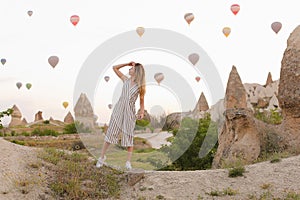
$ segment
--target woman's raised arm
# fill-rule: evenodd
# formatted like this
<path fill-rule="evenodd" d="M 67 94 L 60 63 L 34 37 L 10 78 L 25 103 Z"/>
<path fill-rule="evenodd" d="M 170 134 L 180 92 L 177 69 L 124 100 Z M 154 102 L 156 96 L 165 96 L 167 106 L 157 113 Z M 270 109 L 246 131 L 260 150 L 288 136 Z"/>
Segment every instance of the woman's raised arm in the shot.
<path fill-rule="evenodd" d="M 130 63 L 127 63 L 115 65 L 113 67 L 114 72 L 116 73 L 118 77 L 122 79 L 124 82 L 126 78 L 129 78 L 123 74 L 119 69 L 126 66 L 132 66 L 136 63 L 132 62 L 128 62 Z"/>

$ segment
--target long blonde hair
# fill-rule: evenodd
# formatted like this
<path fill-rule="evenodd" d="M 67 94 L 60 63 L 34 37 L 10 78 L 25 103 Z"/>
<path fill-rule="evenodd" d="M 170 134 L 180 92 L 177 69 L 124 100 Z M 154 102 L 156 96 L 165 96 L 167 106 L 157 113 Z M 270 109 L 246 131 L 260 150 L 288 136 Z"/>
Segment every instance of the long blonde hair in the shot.
<path fill-rule="evenodd" d="M 139 63 L 136 63 L 135 66 L 135 77 L 136 83 L 137 83 L 140 90 L 140 96 L 144 96 L 146 92 L 145 74 L 145 71 L 143 65 Z"/>

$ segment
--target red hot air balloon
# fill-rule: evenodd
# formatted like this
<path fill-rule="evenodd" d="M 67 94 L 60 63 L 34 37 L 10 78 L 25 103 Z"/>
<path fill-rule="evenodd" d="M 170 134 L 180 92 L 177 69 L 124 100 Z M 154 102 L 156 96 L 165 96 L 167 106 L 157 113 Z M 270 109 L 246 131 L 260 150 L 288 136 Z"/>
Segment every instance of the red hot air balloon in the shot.
<path fill-rule="evenodd" d="M 195 80 L 198 82 L 200 81 L 200 77 L 198 76 L 194 78 L 196 79 Z"/>
<path fill-rule="evenodd" d="M 233 4 L 231 7 L 231 10 L 234 15 L 235 15 L 239 12 L 240 8 L 241 7 L 237 4 Z"/>
<path fill-rule="evenodd" d="M 189 25 L 190 25 L 190 23 L 194 20 L 194 16 L 193 13 L 186 13 L 184 16 L 184 18 Z"/>
<path fill-rule="evenodd" d="M 70 19 L 71 23 L 75 26 L 78 24 L 79 20 L 80 19 L 78 15 L 74 15 L 70 17 Z"/>
<path fill-rule="evenodd" d="M 277 34 L 281 29 L 282 28 L 282 24 L 279 22 L 273 22 L 271 25 L 272 30 Z"/>

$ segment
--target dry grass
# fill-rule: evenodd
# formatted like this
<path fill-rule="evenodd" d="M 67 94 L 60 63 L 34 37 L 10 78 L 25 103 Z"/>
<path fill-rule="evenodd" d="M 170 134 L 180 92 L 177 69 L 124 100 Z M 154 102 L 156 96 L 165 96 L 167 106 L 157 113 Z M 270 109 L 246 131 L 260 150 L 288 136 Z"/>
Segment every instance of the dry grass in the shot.
<path fill-rule="evenodd" d="M 51 169 L 53 173 L 53 177 L 49 181 L 49 185 L 53 193 L 55 198 L 74 199 L 98 199 L 111 197 L 118 198 L 120 194 L 121 183 L 124 182 L 124 178 L 122 172 L 106 167 L 99 169 L 95 167 L 95 161 L 90 161 L 87 156 L 75 152 L 70 154 L 63 151 L 57 150 L 53 148 L 46 148 L 39 153 L 39 157 L 45 161 L 51 164 Z"/>

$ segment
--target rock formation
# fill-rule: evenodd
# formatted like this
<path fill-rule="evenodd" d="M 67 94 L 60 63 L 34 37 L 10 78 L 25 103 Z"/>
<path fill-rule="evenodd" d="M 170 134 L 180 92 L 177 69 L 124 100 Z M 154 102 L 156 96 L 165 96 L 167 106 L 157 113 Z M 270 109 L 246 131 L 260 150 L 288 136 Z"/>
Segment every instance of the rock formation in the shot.
<path fill-rule="evenodd" d="M 9 123 L 9 127 L 21 125 L 25 125 L 24 124 L 21 119 L 22 117 L 22 115 L 19 109 L 16 105 L 13 105 L 12 110 L 13 108 L 13 111 L 11 115 L 11 122 Z"/>
<path fill-rule="evenodd" d="M 282 131 L 285 135 L 287 141 L 287 145 L 292 148 L 295 147 L 300 146 L 300 35 L 300 26 L 298 26 L 290 35 L 287 42 L 287 47 L 284 53 L 281 63 L 280 79 L 278 95 L 279 106 L 281 107 L 283 116 Z"/>
<path fill-rule="evenodd" d="M 22 123 L 25 125 L 28 123 L 26 119 L 27 118 L 23 118 Z"/>
<path fill-rule="evenodd" d="M 82 93 L 79 98 L 75 106 L 74 110 L 75 116 L 75 120 L 78 121 L 83 124 L 86 128 L 93 129 L 95 128 L 97 118 L 96 117 L 94 114 L 93 109 L 90 102 L 87 97 L 86 94 Z"/>
<path fill-rule="evenodd" d="M 259 156 L 260 152 L 260 140 L 257 128 L 256 128 L 252 110 L 247 107 L 246 95 L 246 91 L 243 85 L 235 66 L 233 66 L 231 71 L 229 77 L 226 90 L 225 99 L 225 121 L 218 139 L 219 143 L 218 149 L 213 161 L 213 167 L 216 168 L 220 166 L 222 159 L 231 161 L 238 158 L 243 160 L 246 162 L 250 162 L 254 160 Z"/>
<path fill-rule="evenodd" d="M 227 85 L 225 99 L 225 107 L 226 109 L 237 108 L 246 108 L 247 106 L 246 96 L 246 92 L 239 75 L 235 66 L 233 66 L 229 76 L 229 79 Z"/>
<path fill-rule="evenodd" d="M 37 121 L 43 120 L 42 113 L 42 111 L 38 111 L 35 115 L 35 119 L 34 122 L 38 122 Z"/>
<path fill-rule="evenodd" d="M 70 111 L 69 111 L 67 115 L 65 116 L 64 121 L 64 122 L 69 124 L 74 123 L 74 119 Z"/>
<path fill-rule="evenodd" d="M 267 80 L 265 86 L 267 86 L 271 84 L 272 83 L 273 83 L 271 72 L 269 72 L 268 75 Z"/>
<path fill-rule="evenodd" d="M 204 92 L 202 92 L 198 101 L 193 111 L 194 112 L 196 112 L 207 111 L 209 108 L 205 95 L 202 93 Z"/>
<path fill-rule="evenodd" d="M 180 126 L 181 121 L 183 117 L 183 114 L 179 112 L 174 112 L 176 113 L 172 113 L 167 116 L 166 119 L 164 126 L 162 128 L 163 132 L 164 131 L 172 129 L 178 129 Z"/>

